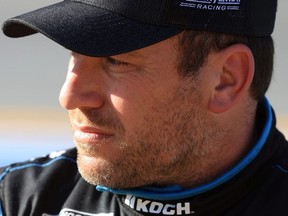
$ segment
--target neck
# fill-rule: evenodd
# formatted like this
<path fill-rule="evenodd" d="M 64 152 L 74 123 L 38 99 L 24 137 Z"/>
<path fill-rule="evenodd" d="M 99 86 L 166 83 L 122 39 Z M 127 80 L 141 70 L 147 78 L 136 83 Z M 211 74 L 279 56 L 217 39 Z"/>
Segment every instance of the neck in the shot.
<path fill-rule="evenodd" d="M 257 104 L 255 103 L 252 110 L 249 106 L 250 111 L 243 112 L 240 108 L 238 111 L 234 110 L 235 116 L 231 118 L 231 114 L 226 116 L 227 121 L 223 121 L 222 124 L 218 124 L 219 126 L 218 130 L 210 140 L 202 146 L 206 146 L 204 154 L 201 154 L 199 162 L 197 165 L 197 169 L 194 165 L 194 170 L 190 169 L 191 170 L 190 174 L 193 173 L 192 175 L 187 176 L 187 181 L 183 179 L 184 181 L 180 182 L 180 185 L 186 188 L 190 188 L 209 182 L 213 180 L 222 174 L 226 172 L 238 163 L 247 153 L 252 146 L 257 140 L 257 133 L 255 133 L 255 120 Z M 231 121 L 231 119 L 237 119 L 237 121 Z M 193 158 L 190 159 L 193 165 Z M 187 170 L 183 173 L 187 173 Z M 218 116 L 223 119 L 222 117 Z"/>

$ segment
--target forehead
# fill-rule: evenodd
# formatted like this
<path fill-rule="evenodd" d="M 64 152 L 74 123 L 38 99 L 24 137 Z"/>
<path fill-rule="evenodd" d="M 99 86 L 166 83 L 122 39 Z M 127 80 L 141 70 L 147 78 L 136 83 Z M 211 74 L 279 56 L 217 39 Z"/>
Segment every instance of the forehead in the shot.
<path fill-rule="evenodd" d="M 124 56 L 134 58 L 142 59 L 146 58 L 150 56 L 164 55 L 172 52 L 173 53 L 178 53 L 179 51 L 179 35 L 177 35 L 167 39 L 149 46 L 133 51 L 117 55 L 115 56 Z"/>
<path fill-rule="evenodd" d="M 169 65 L 174 64 L 178 61 L 179 56 L 179 38 L 177 35 L 167 39 L 149 46 L 133 51 L 116 55 L 111 56 L 95 57 L 82 55 L 72 51 L 72 57 L 70 61 L 71 64 L 74 63 L 73 59 L 86 58 L 97 60 L 97 59 L 109 57 L 115 58 L 117 60 L 132 64 L 133 65 L 154 67 L 161 68 L 165 67 Z"/>

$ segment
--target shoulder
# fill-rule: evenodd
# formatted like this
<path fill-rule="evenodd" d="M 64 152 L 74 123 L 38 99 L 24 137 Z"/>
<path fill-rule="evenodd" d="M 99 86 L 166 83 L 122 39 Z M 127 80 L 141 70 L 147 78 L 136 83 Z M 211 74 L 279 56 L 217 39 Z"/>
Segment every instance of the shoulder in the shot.
<path fill-rule="evenodd" d="M 77 212 L 110 212 L 118 206 L 118 202 L 112 193 L 104 192 L 100 192 L 96 191 L 95 186 L 91 185 L 84 181 L 78 171 L 76 161 L 77 155 L 76 148 L 59 152 L 54 152 L 44 157 L 37 158 L 33 160 L 21 163 L 14 164 L 0 169 L 0 215 L 52 215 L 73 214 Z"/>
<path fill-rule="evenodd" d="M 259 190 L 264 192 L 262 194 L 263 196 L 263 200 L 271 202 L 271 206 L 277 207 L 280 211 L 284 207 L 286 210 L 286 202 L 284 201 L 288 199 L 288 143 L 285 138 L 283 134 L 276 130 L 270 144 L 267 152 L 266 153 L 269 159 L 266 163 L 266 168 L 265 175 L 262 180 L 264 182 L 263 187 Z"/>
<path fill-rule="evenodd" d="M 28 212 L 36 211 L 33 206 L 37 203 L 37 208 L 40 208 L 47 203 L 52 206 L 51 209 L 58 209 L 60 205 L 64 202 L 66 198 L 81 179 L 80 175 L 78 172 L 76 161 L 77 154 L 76 149 L 67 150 L 58 152 L 53 152 L 46 156 L 20 163 L 16 163 L 0 169 L 0 216 L 1 214 L 1 208 L 11 215 L 24 215 Z"/>
<path fill-rule="evenodd" d="M 7 181 L 7 179 L 14 182 L 19 180 L 25 178 L 29 177 L 31 181 L 32 179 L 39 180 L 39 177 L 44 178 L 49 178 L 49 174 L 52 173 L 59 172 L 59 168 L 63 168 L 72 170 L 75 169 L 77 170 L 76 159 L 76 149 L 68 149 L 70 150 L 65 150 L 51 153 L 43 157 L 36 158 L 31 160 L 19 163 L 12 164 L 8 166 L 0 168 L 0 182 Z"/>
<path fill-rule="evenodd" d="M 273 153 L 271 159 L 272 165 L 276 172 L 280 171 L 280 174 L 285 176 L 288 177 L 288 143 L 283 134 L 276 130 L 272 143 L 271 148 L 270 146 L 270 151 Z"/>
<path fill-rule="evenodd" d="M 10 213 L 14 211 L 30 207 L 26 205 L 32 202 L 32 200 L 39 202 L 40 198 L 44 194 L 53 196 L 57 198 L 63 194 L 63 196 L 68 193 L 76 185 L 80 178 L 77 168 L 76 159 L 76 149 L 72 149 L 59 152 L 54 152 L 46 156 L 37 158 L 32 160 L 20 163 L 16 163 L 0 169 L 0 205 Z M 21 207 L 21 203 L 25 203 L 26 206 Z"/>

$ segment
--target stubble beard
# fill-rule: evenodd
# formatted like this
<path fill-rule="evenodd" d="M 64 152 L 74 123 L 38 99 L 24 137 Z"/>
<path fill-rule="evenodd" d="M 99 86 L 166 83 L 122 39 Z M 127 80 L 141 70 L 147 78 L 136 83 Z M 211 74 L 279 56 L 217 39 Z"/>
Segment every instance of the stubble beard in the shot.
<path fill-rule="evenodd" d="M 147 185 L 164 185 L 179 184 L 190 181 L 193 186 L 193 181 L 198 184 L 199 179 L 206 178 L 198 171 L 201 169 L 202 161 L 209 156 L 209 146 L 206 146 L 207 141 L 216 135 L 211 128 L 215 128 L 214 123 L 209 122 L 207 116 L 197 107 L 197 103 L 201 102 L 201 95 L 196 95 L 191 102 L 190 98 L 188 102 L 184 95 L 178 95 L 175 95 L 178 101 L 176 105 L 172 106 L 174 98 L 166 104 L 162 104 L 154 107 L 152 112 L 143 119 L 134 130 L 129 132 L 129 135 L 124 133 L 124 129 L 109 145 L 115 147 L 118 151 L 114 158 L 107 158 L 99 153 L 100 146 L 96 146 L 92 147 L 84 143 L 76 143 L 78 151 L 78 163 L 79 171 L 84 179 L 88 182 L 94 185 L 101 185 L 113 188 L 132 188 Z M 88 155 L 96 160 L 93 164 L 85 163 L 84 157 Z M 184 110 L 178 109 L 180 104 L 185 107 L 189 103 L 196 104 L 190 109 Z M 122 123 L 112 120 L 114 126 Z M 116 127 L 122 129 L 122 125 Z M 106 119 L 105 121 L 111 121 Z"/>

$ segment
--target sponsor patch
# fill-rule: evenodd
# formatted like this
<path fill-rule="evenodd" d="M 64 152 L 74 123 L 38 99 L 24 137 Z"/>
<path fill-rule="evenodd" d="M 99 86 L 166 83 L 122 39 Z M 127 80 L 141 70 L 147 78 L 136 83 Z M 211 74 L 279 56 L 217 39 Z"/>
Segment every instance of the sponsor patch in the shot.
<path fill-rule="evenodd" d="M 139 212 L 144 213 L 167 215 L 191 215 L 195 213 L 196 212 L 191 209 L 191 205 L 190 202 L 167 203 L 157 202 L 155 201 L 138 198 L 134 196 L 130 195 L 126 195 L 125 204 L 131 208 Z"/>
<path fill-rule="evenodd" d="M 238 11 L 240 10 L 240 6 L 241 0 L 181 0 L 179 5 L 182 7 L 191 8 L 197 9 L 200 10 L 227 11 Z"/>

